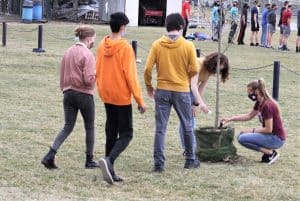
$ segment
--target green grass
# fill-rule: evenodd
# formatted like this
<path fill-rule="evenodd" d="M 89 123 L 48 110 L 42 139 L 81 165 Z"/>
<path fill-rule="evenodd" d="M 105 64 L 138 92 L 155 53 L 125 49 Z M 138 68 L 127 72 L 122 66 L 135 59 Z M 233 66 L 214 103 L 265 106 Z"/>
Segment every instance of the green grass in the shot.
<path fill-rule="evenodd" d="M 288 137 L 286 143 L 280 151 L 281 159 L 271 166 L 259 163 L 260 154 L 243 148 L 235 141 L 239 155 L 246 157 L 245 161 L 236 164 L 218 163 L 202 163 L 201 168 L 196 170 L 184 170 L 178 133 L 178 120 L 173 110 L 168 126 L 166 145 L 166 171 L 162 174 L 154 174 L 150 172 L 153 164 L 154 102 L 147 97 L 143 81 L 143 68 L 151 43 L 164 33 L 164 29 L 148 27 L 140 28 L 129 27 L 127 31 L 127 40 L 137 40 L 139 45 L 138 56 L 142 61 L 138 66 L 138 72 L 148 110 L 144 115 L 134 112 L 134 138 L 130 145 L 116 162 L 116 172 L 125 178 L 125 183 L 111 186 L 102 181 L 100 170 L 84 170 L 85 154 L 84 132 L 82 119 L 79 115 L 75 129 L 59 150 L 56 159 L 59 170 L 49 171 L 40 164 L 40 160 L 46 152 L 63 125 L 62 93 L 59 88 L 59 65 L 64 51 L 73 44 L 73 40 L 58 40 L 72 37 L 75 24 L 59 23 L 44 24 L 44 35 L 43 48 L 47 51 L 42 54 L 33 53 L 31 49 L 37 47 L 37 32 L 18 32 L 22 30 L 29 31 L 37 27 L 37 24 L 28 24 L 8 23 L 7 47 L 0 50 L 0 189 L 0 200 L 162 200 L 299 200 L 299 132 L 299 109 L 300 87 L 299 76 L 281 68 L 280 80 L 279 101 Z M 274 50 L 243 46 L 232 45 L 226 53 L 230 60 L 232 68 L 229 81 L 221 85 L 220 113 L 222 117 L 248 112 L 254 104 L 246 97 L 246 84 L 251 80 L 261 77 L 265 79 L 268 88 L 271 94 L 273 72 L 272 67 L 248 71 L 236 70 L 236 68 L 251 68 L 271 64 L 277 60 L 290 69 L 299 72 L 300 56 L 292 52 L 284 53 Z M 103 104 L 96 93 L 96 132 L 95 155 L 97 159 L 104 155 L 105 136 L 104 132 L 105 114 Z M 211 78 L 209 82 L 204 99 L 215 114 L 215 86 L 216 78 Z M 217 50 L 217 43 L 195 41 L 195 46 L 205 54 Z M 197 126 L 214 126 L 214 115 L 197 114 Z M 252 128 L 259 125 L 256 119 L 252 121 L 233 124 L 237 133 L 244 127 Z M 97 43 L 109 32 L 108 26 L 95 25 L 97 32 Z M 290 48 L 294 47 L 296 33 L 292 33 L 289 43 Z M 200 29 L 196 30 L 210 34 L 210 30 Z M 223 38 L 227 39 L 227 27 Z M 278 41 L 275 33 L 274 45 Z"/>

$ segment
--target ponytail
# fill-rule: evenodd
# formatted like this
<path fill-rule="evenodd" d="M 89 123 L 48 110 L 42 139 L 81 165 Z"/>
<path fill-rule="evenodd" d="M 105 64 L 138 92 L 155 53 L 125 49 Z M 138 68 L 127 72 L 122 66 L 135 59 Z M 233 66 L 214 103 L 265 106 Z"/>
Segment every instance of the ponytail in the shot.
<path fill-rule="evenodd" d="M 249 87 L 253 90 L 258 90 L 261 96 L 263 96 L 265 100 L 269 100 L 273 102 L 276 106 L 278 110 L 280 117 L 281 119 L 281 112 L 278 104 L 276 100 L 275 100 L 271 97 L 266 89 L 265 82 L 261 77 L 260 79 L 252 81 L 246 86 Z"/>

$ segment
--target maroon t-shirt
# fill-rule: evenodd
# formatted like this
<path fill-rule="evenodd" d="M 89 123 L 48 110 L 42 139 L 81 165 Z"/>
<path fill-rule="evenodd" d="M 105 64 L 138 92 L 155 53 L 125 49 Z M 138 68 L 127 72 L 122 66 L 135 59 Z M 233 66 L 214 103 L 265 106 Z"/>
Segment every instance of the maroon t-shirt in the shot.
<path fill-rule="evenodd" d="M 272 133 L 276 135 L 283 140 L 287 139 L 286 138 L 286 133 L 280 116 L 279 111 L 276 105 L 273 101 L 269 100 L 267 100 L 261 105 L 260 106 L 258 101 L 257 101 L 254 106 L 253 110 L 258 110 L 258 117 L 264 128 L 265 126 L 265 120 L 271 119 L 272 117 L 273 121 L 273 126 Z"/>
<path fill-rule="evenodd" d="M 289 20 L 292 16 L 292 12 L 288 9 L 287 9 L 283 12 L 282 19 L 282 24 L 286 26 L 290 25 L 288 23 L 288 18 Z"/>

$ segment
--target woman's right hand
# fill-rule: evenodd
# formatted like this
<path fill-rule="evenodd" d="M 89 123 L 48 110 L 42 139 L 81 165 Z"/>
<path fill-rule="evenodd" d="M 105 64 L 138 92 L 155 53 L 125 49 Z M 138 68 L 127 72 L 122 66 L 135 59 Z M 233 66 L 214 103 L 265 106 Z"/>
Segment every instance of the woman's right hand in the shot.
<path fill-rule="evenodd" d="M 199 104 L 199 108 L 202 109 L 200 110 L 207 114 L 210 110 L 209 109 L 204 102 L 203 104 Z"/>

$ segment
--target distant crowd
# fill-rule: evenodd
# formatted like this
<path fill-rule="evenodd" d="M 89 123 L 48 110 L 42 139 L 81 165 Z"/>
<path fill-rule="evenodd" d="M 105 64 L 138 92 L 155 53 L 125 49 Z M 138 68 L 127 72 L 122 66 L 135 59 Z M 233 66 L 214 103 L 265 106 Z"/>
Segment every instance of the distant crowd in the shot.
<path fill-rule="evenodd" d="M 278 9 L 278 5 L 274 3 L 270 4 L 269 3 L 265 4 L 262 12 L 261 21 L 258 16 L 259 12 L 259 6 L 258 1 L 254 1 L 250 11 L 250 26 L 251 31 L 250 40 L 250 46 L 257 46 L 274 49 L 274 42 L 272 42 L 273 35 L 276 31 L 277 25 L 280 29 L 280 33 L 278 49 L 284 51 L 290 51 L 287 45 L 287 43 L 291 34 L 292 6 L 289 1 L 285 1 L 280 9 L 280 14 L 278 24 L 277 21 L 277 17 L 276 10 Z M 234 1 L 230 10 L 229 15 L 231 27 L 228 37 L 228 44 L 234 44 L 234 37 L 238 29 L 238 22 L 239 24 L 239 32 L 237 36 L 237 45 L 245 45 L 244 41 L 248 18 L 248 11 L 250 7 L 248 3 L 244 3 L 241 7 L 241 12 L 239 16 L 239 6 L 237 1 Z M 212 35 L 211 39 L 214 41 L 218 41 L 223 27 L 225 23 L 225 16 L 220 1 L 216 0 L 213 5 L 211 12 L 211 19 Z M 182 7 L 182 15 L 185 20 L 186 24 L 183 34 L 184 37 L 186 33 L 186 28 L 189 21 L 190 13 L 190 8 L 189 6 L 190 0 L 184 0 Z M 300 9 L 297 10 L 297 27 L 296 52 L 300 53 Z M 260 35 L 260 42 L 259 39 L 259 33 Z"/>

